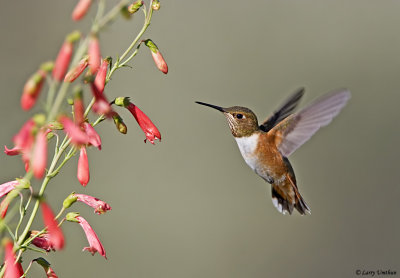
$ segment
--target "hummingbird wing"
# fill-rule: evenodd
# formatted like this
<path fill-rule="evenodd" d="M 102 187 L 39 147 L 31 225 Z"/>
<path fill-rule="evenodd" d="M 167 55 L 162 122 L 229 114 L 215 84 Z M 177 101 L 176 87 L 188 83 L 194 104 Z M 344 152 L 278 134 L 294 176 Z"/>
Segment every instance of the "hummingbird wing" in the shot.
<path fill-rule="evenodd" d="M 296 92 L 291 95 L 277 110 L 260 125 L 260 129 L 264 131 L 265 132 L 267 132 L 291 114 L 298 104 L 300 100 L 304 94 L 304 88 L 299 88 Z"/>
<path fill-rule="evenodd" d="M 277 141 L 277 146 L 282 155 L 287 157 L 300 147 L 303 144 L 312 137 L 312 135 L 322 127 L 328 125 L 346 104 L 351 95 L 349 91 L 345 89 L 334 91 L 329 93 L 316 100 L 307 107 L 285 119 L 273 128 L 270 132 L 275 133 Z"/>

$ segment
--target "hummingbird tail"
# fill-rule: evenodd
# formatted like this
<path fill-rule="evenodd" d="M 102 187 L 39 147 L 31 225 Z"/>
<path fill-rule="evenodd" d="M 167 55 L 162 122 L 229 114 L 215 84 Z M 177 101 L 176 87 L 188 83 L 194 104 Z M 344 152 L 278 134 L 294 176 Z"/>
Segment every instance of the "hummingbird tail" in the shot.
<path fill-rule="evenodd" d="M 299 192 L 295 183 L 291 176 L 288 173 L 286 181 L 288 181 L 283 185 L 278 186 L 272 185 L 272 201 L 274 205 L 278 210 L 280 212 L 284 214 L 288 213 L 292 214 L 294 207 L 301 215 L 305 215 L 307 213 L 311 213 L 310 209 Z"/>
<path fill-rule="evenodd" d="M 283 157 L 283 160 L 287 167 L 287 171 L 285 179 L 281 183 L 277 184 L 272 183 L 272 202 L 279 212 L 285 214 L 287 213 L 292 214 L 294 207 L 302 216 L 307 213 L 311 214 L 310 209 L 299 192 L 296 184 L 296 180 L 295 176 L 294 171 L 289 161 L 286 157 Z"/>
<path fill-rule="evenodd" d="M 295 198 L 293 201 L 284 194 L 282 194 L 276 190 L 276 186 L 272 186 L 272 201 L 275 207 L 276 207 L 278 211 L 284 214 L 292 214 L 294 207 L 301 215 L 305 215 L 307 213 L 311 214 L 310 213 L 310 209 L 304 200 L 302 196 L 298 193 L 297 188 L 295 191 Z"/>

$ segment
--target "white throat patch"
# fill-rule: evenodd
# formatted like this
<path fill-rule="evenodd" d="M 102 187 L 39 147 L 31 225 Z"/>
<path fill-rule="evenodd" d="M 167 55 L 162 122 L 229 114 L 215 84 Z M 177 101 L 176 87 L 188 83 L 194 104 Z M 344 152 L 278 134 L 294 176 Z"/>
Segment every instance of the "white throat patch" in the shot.
<path fill-rule="evenodd" d="M 253 135 L 246 137 L 235 137 L 235 139 L 238 145 L 240 151 L 244 159 L 249 166 L 250 168 L 254 170 L 256 166 L 256 159 L 255 152 L 258 142 L 259 134 L 253 134 Z"/>

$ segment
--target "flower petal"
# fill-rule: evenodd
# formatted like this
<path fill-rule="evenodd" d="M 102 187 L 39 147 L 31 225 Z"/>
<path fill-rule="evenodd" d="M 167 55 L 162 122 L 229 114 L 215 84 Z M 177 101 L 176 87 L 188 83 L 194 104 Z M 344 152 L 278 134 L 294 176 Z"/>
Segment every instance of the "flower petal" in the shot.
<path fill-rule="evenodd" d="M 77 216 L 76 218 L 84 231 L 86 236 L 89 243 L 89 247 L 84 247 L 83 251 L 87 250 L 88 251 L 93 255 L 97 252 L 101 255 L 107 259 L 105 250 L 97 235 L 86 220 L 82 217 L 81 216 Z"/>
<path fill-rule="evenodd" d="M 51 209 L 46 202 L 42 201 L 40 204 L 41 206 L 43 221 L 47 229 L 48 234 L 50 238 L 51 245 L 55 247 L 53 248 L 57 250 L 64 248 L 64 236 L 60 227 L 58 227 L 58 224 L 53 213 Z"/>
<path fill-rule="evenodd" d="M 83 202 L 84 203 L 89 206 L 90 206 L 96 210 L 94 212 L 97 214 L 102 214 L 106 212 L 111 209 L 110 205 L 103 201 L 99 199 L 92 196 L 87 195 L 83 194 L 73 194 L 74 197 L 77 197 L 77 201 Z"/>

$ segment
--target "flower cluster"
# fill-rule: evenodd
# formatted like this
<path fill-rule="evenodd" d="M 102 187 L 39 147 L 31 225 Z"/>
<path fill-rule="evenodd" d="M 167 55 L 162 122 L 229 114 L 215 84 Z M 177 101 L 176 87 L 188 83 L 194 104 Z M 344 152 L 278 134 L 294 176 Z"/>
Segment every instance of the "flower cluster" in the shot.
<path fill-rule="evenodd" d="M 44 195 L 50 182 L 70 159 L 79 153 L 77 172 L 77 180 L 84 188 L 89 184 L 90 177 L 88 151 L 92 148 L 102 149 L 101 137 L 96 130 L 96 126 L 104 120 L 112 120 L 120 133 L 127 134 L 127 127 L 117 110 L 125 108 L 131 113 L 144 133 L 147 140 L 154 144 L 156 139 L 161 141 L 161 133 L 147 115 L 126 97 L 111 98 L 109 92 L 105 91 L 107 84 L 115 71 L 126 67 L 138 53 L 141 44 L 147 45 L 156 66 L 164 74 L 168 74 L 168 67 L 159 49 L 151 39 L 141 40 L 150 23 L 154 11 L 161 9 L 159 0 L 138 1 L 126 6 L 126 0 L 122 0 L 107 13 L 103 14 L 104 7 L 101 0 L 90 31 L 87 35 L 75 30 L 66 36 L 54 61 L 43 63 L 26 82 L 22 92 L 20 103 L 22 110 L 27 111 L 44 102 L 43 110 L 31 116 L 22 126 L 12 139 L 13 147 L 4 147 L 5 154 L 9 156 L 20 156 L 25 167 L 25 173 L 22 178 L 0 184 L 0 233 L 8 232 L 9 236 L 2 241 L 1 246 L 4 250 L 4 262 L 0 267 L 0 277 L 14 278 L 26 276 L 32 265 L 40 265 L 44 270 L 47 277 L 57 277 L 49 262 L 41 257 L 33 259 L 23 271 L 22 254 L 28 250 L 47 252 L 63 250 L 66 243 L 62 225 L 69 222 L 77 223 L 81 226 L 90 246 L 83 248 L 93 254 L 98 253 L 106 259 L 106 252 L 98 236 L 84 217 L 78 212 L 65 213 L 74 203 L 80 202 L 93 208 L 95 214 L 100 215 L 112 209 L 109 204 L 92 196 L 73 192 L 64 200 L 61 210 L 55 215 L 50 205 L 51 196 Z M 135 39 L 117 60 L 112 63 L 112 57 L 102 56 L 99 33 L 120 14 L 128 19 L 139 10 L 144 11 L 144 24 Z M 72 20 L 77 21 L 82 20 L 93 5 L 92 0 L 79 0 L 72 12 Z M 32 224 L 40 211 L 44 225 L 38 230 L 32 229 Z M 19 220 L 11 214 L 9 208 L 20 213 Z M 41 184 L 38 188 L 30 182 L 33 177 Z M 52 145 L 55 146 L 52 160 L 48 161 Z M 38 101 L 47 89 L 47 94 L 44 101 Z M 91 101 L 85 104 L 85 99 L 92 97 Z M 67 113 L 69 103 L 72 113 Z M 17 227 L 14 232 L 10 227 Z"/>
<path fill-rule="evenodd" d="M 30 237 L 33 245 L 48 252 L 62 249 L 64 246 L 64 236 L 58 224 L 52 211 L 47 203 L 43 199 L 40 204 L 42 209 L 43 221 L 46 228 L 45 232 L 35 231 L 30 231 Z M 87 250 L 93 255 L 97 252 L 106 258 L 105 250 L 97 235 L 86 220 L 77 213 L 68 213 L 65 218 L 67 221 L 79 223 L 83 229 L 89 243 L 89 247 L 86 247 L 82 250 Z M 99 199 L 88 195 L 71 193 L 63 202 L 63 210 L 71 207 L 77 200 L 95 209 L 95 214 L 102 214 L 111 209 L 110 205 Z"/>

